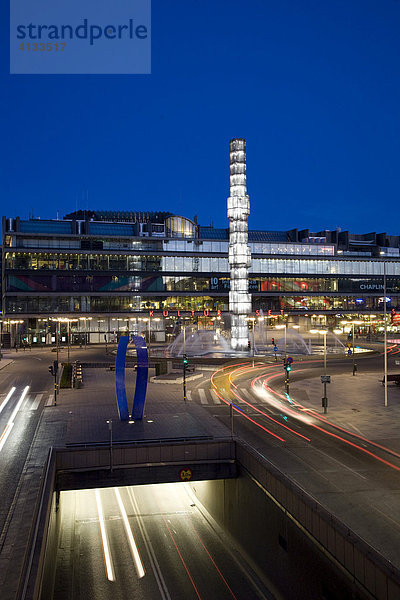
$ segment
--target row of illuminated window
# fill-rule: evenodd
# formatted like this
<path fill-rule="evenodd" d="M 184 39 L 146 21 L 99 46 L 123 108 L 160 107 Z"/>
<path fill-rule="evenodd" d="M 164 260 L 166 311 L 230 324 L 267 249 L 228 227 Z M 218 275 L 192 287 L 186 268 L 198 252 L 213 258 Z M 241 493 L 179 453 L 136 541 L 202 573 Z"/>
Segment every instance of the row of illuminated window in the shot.
<path fill-rule="evenodd" d="M 228 253 L 229 241 L 209 240 L 180 240 L 176 239 L 164 240 L 142 239 L 99 239 L 98 242 L 104 250 L 130 250 L 134 249 L 147 251 L 162 250 L 169 251 L 205 253 Z M 305 256 L 334 256 L 336 248 L 332 245 L 273 242 L 249 242 L 250 249 L 253 254 L 271 254 Z M 47 238 L 7 236 L 5 246 L 9 247 L 55 249 L 79 249 L 83 248 L 82 244 L 85 238 L 70 239 L 57 237 Z M 93 243 L 97 241 L 87 237 L 88 243 Z"/>
<path fill-rule="evenodd" d="M 366 311 L 364 310 L 382 312 L 384 308 L 383 297 L 378 296 L 361 298 L 345 296 L 325 297 L 327 296 L 299 296 L 279 296 L 266 298 L 260 297 L 253 297 L 253 310 L 258 310 L 263 312 L 260 314 L 268 314 L 268 311 L 278 311 L 282 310 L 287 311 L 293 310 L 298 311 Z M 400 299 L 396 298 L 390 298 L 387 302 L 387 309 L 398 308 L 400 305 Z"/>
<path fill-rule="evenodd" d="M 227 276 L 221 277 L 217 275 L 209 277 L 145 275 L 141 276 L 116 274 L 87 275 L 83 274 L 56 274 L 52 275 L 39 273 L 26 274 L 8 273 L 5 279 L 5 291 L 9 293 L 18 291 L 31 292 L 61 292 L 66 293 L 85 292 L 106 292 L 110 293 L 131 292 L 227 292 L 231 289 L 254 293 L 260 292 L 273 293 L 295 293 L 342 292 L 360 294 L 374 294 L 383 293 L 384 286 L 383 277 L 317 277 L 313 278 L 297 277 L 254 277 L 234 280 L 235 285 L 231 284 L 231 279 Z M 386 285 L 387 293 L 400 293 L 400 278 L 388 277 Z"/>
<path fill-rule="evenodd" d="M 127 297 L 116 296 L 101 297 L 97 296 L 83 297 L 64 297 L 60 296 L 48 297 L 6 297 L 6 311 L 8 315 L 18 313 L 56 314 L 80 312 L 93 313 L 107 313 L 143 311 L 153 310 L 212 311 L 220 310 L 225 311 L 229 310 L 227 297 L 215 297 L 203 296 L 199 297 L 181 296 L 155 297 L 150 298 L 136 295 Z M 253 296 L 251 309 L 262 311 L 265 315 L 269 311 L 291 310 L 302 311 L 318 311 L 322 310 L 331 311 L 383 311 L 383 297 L 378 296 L 361 298 L 346 296 L 329 297 L 325 296 L 309 296 L 297 295 L 295 296 L 277 296 L 273 297 Z M 399 309 L 400 299 L 394 297 L 388 299 L 387 308 Z"/>
<path fill-rule="evenodd" d="M 120 312 L 127 312 L 153 310 L 167 310 L 200 311 L 208 310 L 213 311 L 219 310 L 228 311 L 228 301 L 226 297 L 218 298 L 206 296 L 198 297 L 177 296 L 149 298 L 138 296 L 120 297 L 116 296 L 110 297 L 69 297 L 56 296 L 52 297 L 6 297 L 6 314 L 25 313 L 58 314 L 69 312 L 86 312 L 90 313 L 103 312 L 107 313 Z"/>
<path fill-rule="evenodd" d="M 16 269 L 37 270 L 41 269 L 60 270 L 84 270 L 121 271 L 202 272 L 229 273 L 228 258 L 204 257 L 187 257 L 151 255 L 150 256 L 110 254 L 106 255 L 96 254 L 60 253 L 6 253 L 5 269 Z M 383 275 L 384 267 L 384 261 L 362 260 L 356 260 L 273 258 L 252 258 L 249 273 L 264 274 L 270 273 L 316 275 Z M 386 264 L 386 275 L 400 275 L 400 261 L 388 260 Z"/>

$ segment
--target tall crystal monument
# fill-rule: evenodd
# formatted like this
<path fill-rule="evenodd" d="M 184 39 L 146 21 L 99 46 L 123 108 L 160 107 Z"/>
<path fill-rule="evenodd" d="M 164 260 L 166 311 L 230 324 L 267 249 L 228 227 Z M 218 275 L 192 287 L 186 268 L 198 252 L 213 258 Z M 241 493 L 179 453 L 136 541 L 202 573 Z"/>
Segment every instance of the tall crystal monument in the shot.
<path fill-rule="evenodd" d="M 236 350 L 248 350 L 248 327 L 246 318 L 251 311 L 251 299 L 248 289 L 248 272 L 251 262 L 251 255 L 248 243 L 248 217 L 250 213 L 250 205 L 246 187 L 246 141 L 242 139 L 232 139 L 230 143 L 230 196 L 228 200 L 228 218 L 230 222 L 229 241 L 230 286 L 229 299 L 229 309 L 232 316 L 231 327 L 231 347 Z"/>

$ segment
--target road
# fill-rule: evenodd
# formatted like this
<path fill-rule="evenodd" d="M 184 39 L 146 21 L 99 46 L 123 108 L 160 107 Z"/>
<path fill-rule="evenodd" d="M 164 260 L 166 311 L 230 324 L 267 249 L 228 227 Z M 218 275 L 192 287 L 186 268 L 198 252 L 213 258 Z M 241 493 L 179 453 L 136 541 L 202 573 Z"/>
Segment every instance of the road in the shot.
<path fill-rule="evenodd" d="M 53 600 L 96 598 L 100 600 L 133 598 L 173 600 L 178 598 L 208 600 L 272 598 L 268 591 L 261 589 L 238 552 L 230 549 L 229 543 L 221 533 L 213 528 L 200 511 L 186 484 L 161 484 L 153 485 L 95 490 L 85 490 L 62 493 L 63 526 Z"/>
<path fill-rule="evenodd" d="M 41 349 L 34 351 L 7 352 L 4 357 L 15 361 L 0 370 L 0 528 L 0 551 L 5 537 L 7 525 L 13 505 L 22 472 L 43 410 L 46 405 L 52 404 L 54 391 L 54 379 L 49 372 L 48 368 L 56 358 L 56 354 L 49 349 Z M 71 350 L 71 359 L 94 358 L 105 360 L 104 348 L 95 348 L 86 349 L 75 348 Z M 67 359 L 67 349 L 60 351 L 59 359 L 63 361 Z"/>
<path fill-rule="evenodd" d="M 255 363 L 254 367 L 247 361 L 239 361 L 236 365 L 216 369 L 207 390 L 207 383 L 194 384 L 190 391 L 191 400 L 197 402 L 228 426 L 232 425 L 228 407 L 232 403 L 235 434 L 248 442 L 269 460 L 317 499 L 327 508 L 373 545 L 396 565 L 400 566 L 400 507 L 398 501 L 400 490 L 400 455 L 397 437 L 385 441 L 385 431 L 378 430 L 371 440 L 346 426 L 330 423 L 320 409 L 314 410 L 306 407 L 283 391 L 283 365 Z M 291 374 L 292 384 L 316 375 L 315 368 L 321 373 L 321 360 L 309 359 L 295 365 Z M 337 376 L 352 369 L 346 361 L 332 361 L 329 365 L 329 372 Z M 380 370 L 382 359 L 376 356 L 363 363 L 363 370 Z M 377 417 L 372 413 L 371 421 Z"/>

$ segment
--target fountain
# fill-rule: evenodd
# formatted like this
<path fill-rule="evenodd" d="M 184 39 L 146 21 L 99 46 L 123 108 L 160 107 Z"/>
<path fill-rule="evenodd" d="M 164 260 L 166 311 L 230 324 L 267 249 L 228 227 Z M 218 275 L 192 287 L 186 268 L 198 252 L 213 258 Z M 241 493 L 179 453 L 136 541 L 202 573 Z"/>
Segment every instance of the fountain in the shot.
<path fill-rule="evenodd" d="M 286 352 L 296 354 L 305 354 L 309 355 L 312 354 L 311 343 L 307 344 L 303 336 L 298 333 L 295 329 L 288 328 L 286 332 Z M 275 338 L 275 344 L 278 348 L 279 353 L 283 354 L 285 351 L 285 335 L 278 339 Z"/>
<path fill-rule="evenodd" d="M 200 356 L 210 354 L 233 354 L 229 342 L 225 337 L 213 330 L 199 330 L 186 327 L 185 334 L 185 344 L 184 341 L 184 335 L 183 331 L 179 334 L 175 340 L 167 347 L 166 354 L 173 357 L 182 356 L 184 352 L 189 356 Z"/>

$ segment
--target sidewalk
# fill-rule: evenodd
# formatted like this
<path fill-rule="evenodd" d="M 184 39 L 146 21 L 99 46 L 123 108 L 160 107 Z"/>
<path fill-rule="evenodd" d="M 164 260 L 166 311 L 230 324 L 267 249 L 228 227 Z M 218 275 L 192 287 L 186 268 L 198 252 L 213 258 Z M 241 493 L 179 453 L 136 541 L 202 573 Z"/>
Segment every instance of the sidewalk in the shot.
<path fill-rule="evenodd" d="M 290 386 L 290 396 L 292 400 L 323 415 L 334 424 L 338 425 L 374 441 L 378 441 L 396 450 L 400 450 L 399 424 L 400 420 L 400 387 L 392 383 L 388 383 L 388 406 L 384 407 L 384 387 L 381 382 L 382 376 L 377 372 L 364 373 L 359 371 L 357 375 L 347 374 L 339 374 L 331 376 L 331 383 L 326 385 L 327 391 L 328 405 L 327 414 L 324 415 L 322 404 L 323 391 L 324 387 L 319 376 L 299 381 L 294 380 Z"/>
<path fill-rule="evenodd" d="M 0 370 L 4 369 L 6 367 L 13 362 L 14 362 L 14 359 L 2 358 L 0 361 Z"/>

